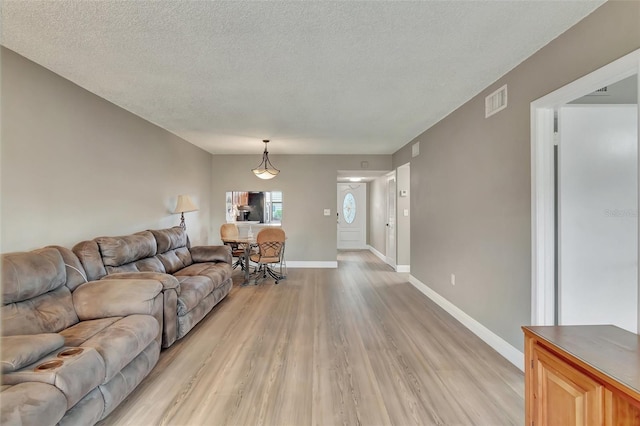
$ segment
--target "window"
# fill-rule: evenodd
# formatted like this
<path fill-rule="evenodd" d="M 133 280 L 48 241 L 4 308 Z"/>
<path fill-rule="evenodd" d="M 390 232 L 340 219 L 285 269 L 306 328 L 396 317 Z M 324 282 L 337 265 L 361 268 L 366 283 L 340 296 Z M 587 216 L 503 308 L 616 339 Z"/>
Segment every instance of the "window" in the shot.
<path fill-rule="evenodd" d="M 346 223 L 351 224 L 355 220 L 356 210 L 356 204 L 355 199 L 352 193 L 348 192 L 345 196 L 343 202 L 343 215 L 345 219 Z"/>
<path fill-rule="evenodd" d="M 282 218 L 282 211 L 283 207 L 282 202 L 282 192 L 266 192 L 266 199 L 267 211 L 269 215 L 269 222 L 276 223 L 281 222 Z"/>

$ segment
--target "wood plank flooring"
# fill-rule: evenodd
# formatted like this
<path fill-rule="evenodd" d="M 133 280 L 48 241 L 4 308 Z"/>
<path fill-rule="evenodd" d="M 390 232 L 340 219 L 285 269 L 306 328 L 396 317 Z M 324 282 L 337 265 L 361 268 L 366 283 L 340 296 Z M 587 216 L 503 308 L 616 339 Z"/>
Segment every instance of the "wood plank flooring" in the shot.
<path fill-rule="evenodd" d="M 287 279 L 275 286 L 271 279 L 258 286 L 242 287 L 236 285 L 225 300 L 183 339 L 161 353 L 159 362 L 147 378 L 101 425 L 492 425 L 524 424 L 524 375 L 407 282 L 406 275 L 396 273 L 368 251 L 339 252 L 338 269 L 289 269 Z M 242 281 L 241 271 L 233 272 L 236 284 Z"/>

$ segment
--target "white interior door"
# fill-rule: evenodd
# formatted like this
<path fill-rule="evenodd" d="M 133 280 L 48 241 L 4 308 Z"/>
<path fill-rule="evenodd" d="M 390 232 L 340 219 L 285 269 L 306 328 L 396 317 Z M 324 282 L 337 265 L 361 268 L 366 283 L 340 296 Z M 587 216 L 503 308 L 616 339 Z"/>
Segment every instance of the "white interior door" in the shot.
<path fill-rule="evenodd" d="M 559 222 L 558 241 L 558 323 L 562 325 L 583 324 L 612 324 L 637 333 L 638 315 L 638 189 L 637 105 L 582 105 L 562 107 L 559 112 L 558 203 Z"/>
<path fill-rule="evenodd" d="M 386 262 L 393 267 L 396 268 L 396 185 L 396 177 L 394 175 L 388 177 L 387 192 L 387 213 L 386 236 Z"/>
<path fill-rule="evenodd" d="M 337 249 L 366 249 L 366 184 L 362 183 L 338 183 L 337 188 L 338 195 L 337 200 L 338 223 L 337 228 Z"/>

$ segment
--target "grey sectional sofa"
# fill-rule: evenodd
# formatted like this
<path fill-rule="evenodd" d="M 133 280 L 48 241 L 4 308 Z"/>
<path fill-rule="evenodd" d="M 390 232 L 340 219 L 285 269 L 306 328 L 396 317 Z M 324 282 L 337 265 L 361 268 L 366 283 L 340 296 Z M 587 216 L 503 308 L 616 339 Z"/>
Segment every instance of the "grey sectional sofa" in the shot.
<path fill-rule="evenodd" d="M 161 346 L 167 347 L 184 336 L 229 293 L 232 286 L 231 250 L 226 246 L 190 247 L 187 235 L 181 227 L 146 231 L 126 236 L 97 238 L 76 244 L 72 250 L 54 246 L 28 252 L 2 254 L 2 306 L 0 310 L 2 325 L 2 385 L 0 389 L 0 425 L 92 425 L 104 418 L 145 378 L 158 361 Z"/>
<path fill-rule="evenodd" d="M 2 305 L 0 312 L 2 323 L 2 379 L 0 412 L 2 425 L 92 425 L 105 417 L 136 387 L 155 365 L 159 357 L 161 333 L 160 322 L 163 318 L 163 303 L 162 286 L 158 281 L 142 279 L 86 281 L 82 265 L 70 250 L 60 247 L 47 247 L 30 252 L 3 254 L 2 259 Z"/>
<path fill-rule="evenodd" d="M 125 236 L 109 237 L 100 237 L 76 244 L 73 248 L 90 280 L 143 278 L 157 280 L 163 284 L 163 318 L 162 347 L 166 348 L 185 335 L 213 309 L 232 289 L 232 262 L 231 251 L 228 246 L 212 246 L 190 247 L 187 234 L 180 226 L 167 229 L 144 231 Z"/>

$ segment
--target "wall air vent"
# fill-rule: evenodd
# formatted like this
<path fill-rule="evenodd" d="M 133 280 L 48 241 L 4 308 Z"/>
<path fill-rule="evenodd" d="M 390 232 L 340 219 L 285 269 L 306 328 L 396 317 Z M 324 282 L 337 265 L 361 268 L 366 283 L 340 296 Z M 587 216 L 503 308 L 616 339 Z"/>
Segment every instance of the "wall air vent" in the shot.
<path fill-rule="evenodd" d="M 507 85 L 505 85 L 500 88 L 485 98 L 485 119 L 496 113 L 506 108 L 507 106 Z"/>
<path fill-rule="evenodd" d="M 412 157 L 416 157 L 419 155 L 420 149 L 420 143 L 419 141 L 412 145 Z"/>

